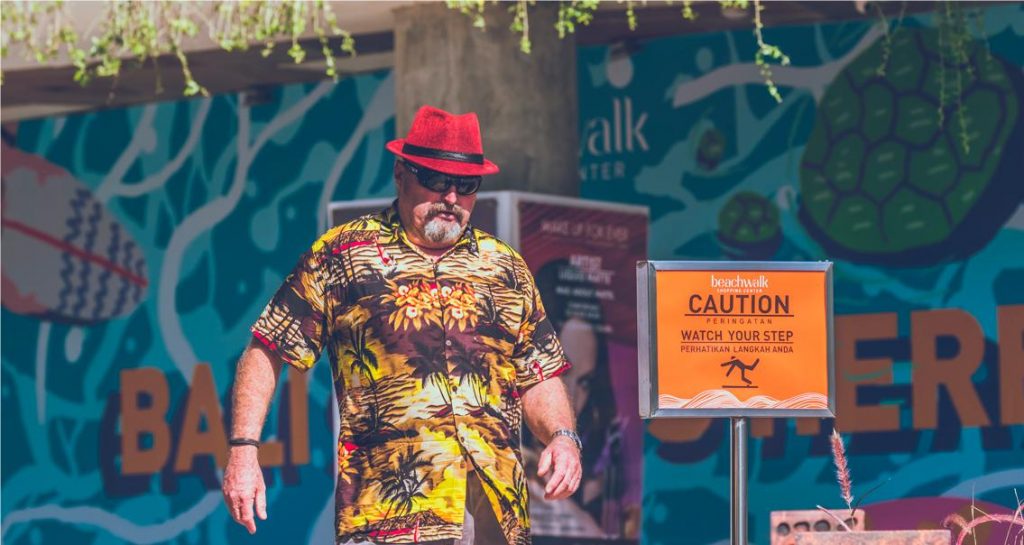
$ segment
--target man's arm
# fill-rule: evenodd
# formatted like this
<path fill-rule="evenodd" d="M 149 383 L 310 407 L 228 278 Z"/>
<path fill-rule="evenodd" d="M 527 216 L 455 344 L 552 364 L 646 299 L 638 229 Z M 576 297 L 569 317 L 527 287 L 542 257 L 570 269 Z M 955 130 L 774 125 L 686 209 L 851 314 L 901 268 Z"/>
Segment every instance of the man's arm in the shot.
<path fill-rule="evenodd" d="M 564 385 L 560 377 L 555 377 L 541 382 L 526 390 L 522 395 L 523 410 L 526 422 L 534 436 L 547 445 L 541 454 L 538 465 L 538 474 L 541 478 L 549 474 L 545 488 L 545 499 L 552 500 L 567 498 L 575 492 L 579 485 L 582 475 L 580 453 L 572 440 L 564 436 L 553 436 L 554 432 L 560 429 L 575 430 L 573 411 Z"/>
<path fill-rule="evenodd" d="M 273 397 L 282 365 L 282 360 L 257 341 L 252 340 L 240 359 L 237 368 L 233 393 L 231 438 L 259 439 L 269 405 Z M 230 448 L 222 489 L 226 505 L 232 518 L 247 529 L 252 535 L 256 530 L 253 510 L 254 502 L 256 513 L 261 519 L 266 520 L 266 489 L 258 459 L 258 449 L 254 446 L 236 446 Z"/>

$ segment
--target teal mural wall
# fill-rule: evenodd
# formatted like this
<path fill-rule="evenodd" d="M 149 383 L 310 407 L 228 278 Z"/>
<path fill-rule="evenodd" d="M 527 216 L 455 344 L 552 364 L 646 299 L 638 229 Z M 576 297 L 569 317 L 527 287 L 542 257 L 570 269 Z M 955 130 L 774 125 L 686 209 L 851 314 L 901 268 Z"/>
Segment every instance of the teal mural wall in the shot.
<path fill-rule="evenodd" d="M 282 444 L 260 455 L 274 467 L 266 471 L 270 518 L 253 538 L 231 520 L 223 506 L 210 440 L 223 431 L 218 419 L 227 403 L 235 363 L 249 337 L 248 329 L 301 252 L 315 239 L 328 201 L 393 195 L 389 157 L 383 146 L 394 135 L 394 89 L 390 70 L 333 82 L 281 87 L 266 95 L 227 95 L 31 121 L 4 127 L 3 158 L 2 471 L 4 544 L 83 543 L 329 543 L 333 534 L 333 447 L 327 409 L 333 406 L 328 367 L 318 367 L 303 387 L 283 387 L 269 417 L 265 436 Z M 310 435 L 294 432 L 304 418 Z M 130 436 L 124 453 L 121 436 Z"/>
<path fill-rule="evenodd" d="M 873 489 L 863 503 L 878 526 L 931 527 L 974 497 L 991 512 L 1010 512 L 1024 483 L 1024 216 L 1022 198 L 1024 7 L 988 7 L 963 67 L 935 54 L 938 41 L 931 16 L 907 17 L 894 35 L 885 77 L 877 75 L 885 32 L 866 22 L 769 29 L 767 36 L 793 57 L 793 67 L 775 70 L 785 100 L 778 105 L 767 95 L 752 59 L 754 40 L 748 31 L 660 39 L 626 46 L 582 48 L 579 55 L 582 196 L 650 206 L 652 259 L 835 260 L 840 428 L 847 440 L 856 496 Z M 330 541 L 332 470 L 329 373 L 319 365 L 304 384 L 289 378 L 269 416 L 265 438 L 280 441 L 267 452 L 270 518 L 252 538 L 230 520 L 221 503 L 214 453 L 203 452 L 225 403 L 235 362 L 248 337 L 247 328 L 322 223 L 325 202 L 393 195 L 384 143 L 394 135 L 394 89 L 390 71 L 328 83 L 282 87 L 265 96 L 229 95 L 31 121 L 3 128 L 2 469 L 2 538 L 5 543 L 317 543 Z M 728 539 L 728 435 L 722 421 L 649 425 L 645 446 L 643 543 L 718 543 Z M 833 423 L 755 422 L 750 465 L 751 541 L 768 544 L 770 510 L 842 505 L 829 463 L 827 436 Z M 970 150 L 959 147 L 960 123 L 954 105 L 937 121 L 939 95 L 958 73 L 965 77 L 964 110 Z M 990 530 L 980 542 L 1003 543 L 1005 531 Z M 146 393 L 125 399 L 124 385 Z"/>
<path fill-rule="evenodd" d="M 950 35 L 936 29 L 933 15 L 906 17 L 893 33 L 887 63 L 885 30 L 875 21 L 767 29 L 766 38 L 792 56 L 792 66 L 773 70 L 784 100 L 777 105 L 767 92 L 752 57 L 757 45 L 749 31 L 683 36 L 579 50 L 582 196 L 651 207 L 651 259 L 664 260 L 712 259 L 835 260 L 838 427 L 847 442 L 855 496 L 862 497 L 874 528 L 935 528 L 954 510 L 969 518 L 971 497 L 993 512 L 1012 513 L 1024 487 L 1024 410 L 1024 214 L 1023 201 L 1024 7 L 1016 4 L 985 8 L 960 60 L 949 54 Z M 645 446 L 643 544 L 729 543 L 729 432 L 723 420 L 649 423 Z M 797 422 L 753 422 L 749 476 L 751 541 L 768 544 L 771 510 L 843 507 L 826 439 L 834 422 Z M 984 527 L 978 543 L 1004 543 L 1007 527 Z M 968 134 L 970 149 L 962 148 L 961 133 Z M 939 119 L 942 94 L 947 105 Z"/>

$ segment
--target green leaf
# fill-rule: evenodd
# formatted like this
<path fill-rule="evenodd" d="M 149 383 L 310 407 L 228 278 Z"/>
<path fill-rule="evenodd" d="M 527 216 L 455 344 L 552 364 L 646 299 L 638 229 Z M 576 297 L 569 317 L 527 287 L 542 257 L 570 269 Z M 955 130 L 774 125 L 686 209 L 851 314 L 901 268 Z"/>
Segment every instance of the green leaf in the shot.
<path fill-rule="evenodd" d="M 293 59 L 296 64 L 302 63 L 305 58 L 306 53 L 304 49 L 296 42 L 290 47 L 288 51 L 288 55 Z"/>
<path fill-rule="evenodd" d="M 193 80 L 190 80 L 186 82 L 185 88 L 183 92 L 185 96 L 195 96 L 201 92 L 201 88 L 197 82 Z"/>

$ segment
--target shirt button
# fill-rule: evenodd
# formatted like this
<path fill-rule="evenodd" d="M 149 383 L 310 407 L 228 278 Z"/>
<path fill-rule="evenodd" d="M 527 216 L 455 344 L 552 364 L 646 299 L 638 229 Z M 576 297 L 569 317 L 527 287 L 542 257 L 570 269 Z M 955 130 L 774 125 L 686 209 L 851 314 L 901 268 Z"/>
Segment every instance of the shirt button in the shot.
<path fill-rule="evenodd" d="M 445 342 L 446 346 L 452 346 L 452 344 L 451 340 L 446 340 Z"/>

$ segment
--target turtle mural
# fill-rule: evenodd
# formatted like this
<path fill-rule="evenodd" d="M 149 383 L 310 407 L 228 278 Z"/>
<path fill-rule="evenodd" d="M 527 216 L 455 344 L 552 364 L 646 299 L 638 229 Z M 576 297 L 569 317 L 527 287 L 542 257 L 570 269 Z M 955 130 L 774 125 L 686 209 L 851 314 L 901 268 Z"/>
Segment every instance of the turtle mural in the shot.
<path fill-rule="evenodd" d="M 733 194 L 718 214 L 718 239 L 725 253 L 731 258 L 741 260 L 751 259 L 756 260 L 769 258 L 780 248 L 782 238 L 778 208 L 769 199 L 747 190 Z"/>
<path fill-rule="evenodd" d="M 975 41 L 967 45 L 967 63 L 955 66 L 948 51 L 942 59 L 936 30 L 902 28 L 893 34 L 890 58 L 884 76 L 878 73 L 883 61 L 884 40 L 879 40 L 848 65 L 829 86 L 818 107 L 818 115 L 800 164 L 800 221 L 811 235 L 831 255 L 856 262 L 894 266 L 924 266 L 965 258 L 987 244 L 1024 198 L 1024 185 L 1020 177 L 1024 167 L 1024 127 L 1019 96 L 1024 96 L 1020 73 Z M 970 146 L 964 149 L 957 114 L 958 102 L 962 105 Z M 948 96 L 941 127 L 938 112 L 942 92 Z M 951 81 L 960 73 L 963 92 L 957 97 Z"/>
<path fill-rule="evenodd" d="M 697 164 L 705 171 L 714 171 L 720 162 L 724 154 L 726 144 L 724 135 L 717 129 L 713 127 L 704 131 L 700 138 L 696 156 Z"/>

